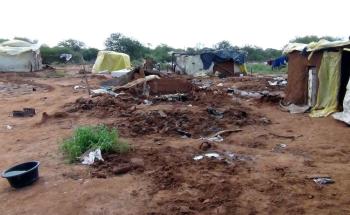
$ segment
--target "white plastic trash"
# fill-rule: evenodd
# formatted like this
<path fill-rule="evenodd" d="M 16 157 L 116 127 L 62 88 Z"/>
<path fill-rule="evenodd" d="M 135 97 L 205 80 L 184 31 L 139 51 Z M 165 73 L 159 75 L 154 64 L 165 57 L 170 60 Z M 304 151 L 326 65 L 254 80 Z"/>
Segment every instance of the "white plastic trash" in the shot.
<path fill-rule="evenodd" d="M 83 156 L 82 159 L 82 164 L 87 165 L 91 165 L 96 161 L 94 160 L 99 160 L 104 161 L 104 159 L 102 157 L 101 151 L 100 148 L 97 149 L 93 151 L 88 152 L 88 154 L 86 153 L 84 153 L 88 155 Z"/>
<path fill-rule="evenodd" d="M 118 78 L 123 76 L 124 75 L 125 75 L 131 71 L 130 69 L 120 69 L 122 70 L 112 71 L 111 73 L 112 77 L 116 77 Z"/>

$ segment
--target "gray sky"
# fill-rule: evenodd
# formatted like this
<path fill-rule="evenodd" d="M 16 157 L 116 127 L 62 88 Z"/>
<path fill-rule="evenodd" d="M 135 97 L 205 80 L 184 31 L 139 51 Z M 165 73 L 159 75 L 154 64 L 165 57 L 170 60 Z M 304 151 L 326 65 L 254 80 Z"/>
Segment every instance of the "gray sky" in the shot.
<path fill-rule="evenodd" d="M 104 48 L 103 42 L 111 33 L 119 32 L 138 40 L 144 44 L 150 43 L 154 46 L 163 43 L 178 48 L 201 46 L 210 46 L 222 40 L 227 40 L 237 46 L 250 45 L 255 45 L 265 48 L 282 48 L 288 41 L 296 36 L 301 36 L 313 34 L 320 36 L 327 35 L 348 38 L 350 31 L 348 30 L 350 1 L 344 0 L 295 0 L 291 1 L 271 0 L 171 0 L 83 0 L 1 0 L 0 21 L 1 19 L 0 38 L 11 38 L 18 36 L 36 39 L 51 46 L 56 45 L 58 41 L 70 38 L 81 40 L 91 47 Z"/>

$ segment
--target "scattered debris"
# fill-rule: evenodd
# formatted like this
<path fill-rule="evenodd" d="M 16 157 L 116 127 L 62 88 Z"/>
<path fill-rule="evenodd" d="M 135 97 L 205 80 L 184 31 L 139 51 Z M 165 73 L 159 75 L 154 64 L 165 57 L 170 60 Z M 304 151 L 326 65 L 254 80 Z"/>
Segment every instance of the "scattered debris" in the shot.
<path fill-rule="evenodd" d="M 253 160 L 253 158 L 249 156 L 245 155 L 238 154 L 229 152 L 226 152 L 225 155 L 228 156 L 229 159 L 232 160 L 244 161 L 248 161 Z"/>
<path fill-rule="evenodd" d="M 84 86 L 76 85 L 72 88 L 75 90 L 84 89 L 86 88 Z"/>
<path fill-rule="evenodd" d="M 195 85 L 200 89 L 203 90 L 205 90 L 209 88 L 213 85 L 213 82 L 210 80 L 209 80 L 193 79 L 192 82 Z"/>
<path fill-rule="evenodd" d="M 220 83 L 215 86 L 220 87 L 224 86 L 223 83 Z"/>
<path fill-rule="evenodd" d="M 283 111 L 289 112 L 293 114 L 305 113 L 305 112 L 309 111 L 311 107 L 309 105 L 299 106 L 294 104 L 284 105 L 282 99 L 279 104 L 280 105 L 280 109 Z"/>
<path fill-rule="evenodd" d="M 271 150 L 274 152 L 280 152 L 286 148 L 287 146 L 287 144 L 278 144 Z"/>
<path fill-rule="evenodd" d="M 221 142 L 225 139 L 219 135 L 214 135 L 216 136 L 202 138 L 200 139 L 206 140 L 210 142 Z"/>
<path fill-rule="evenodd" d="M 314 177 L 313 180 L 314 182 L 320 185 L 332 184 L 336 182 L 330 177 Z"/>
<path fill-rule="evenodd" d="M 92 165 L 95 161 L 96 160 L 104 161 L 102 157 L 101 151 L 100 148 L 98 148 L 92 151 L 88 151 L 86 152 L 81 156 L 82 164 L 87 165 Z"/>
<path fill-rule="evenodd" d="M 218 153 L 220 152 L 208 152 L 203 154 L 194 156 L 193 159 L 194 160 L 201 160 L 205 158 L 213 158 L 219 160 L 223 160 L 228 163 L 231 163 L 231 161 L 244 161 L 253 160 L 250 156 L 238 154 L 230 152 Z"/>
<path fill-rule="evenodd" d="M 100 88 L 102 89 L 91 90 L 92 96 L 92 97 L 99 96 L 103 94 L 108 94 L 115 97 L 119 96 L 121 94 L 118 94 L 112 91 L 105 89 L 104 89 Z"/>
<path fill-rule="evenodd" d="M 220 154 L 219 154 L 215 152 L 208 152 L 210 153 L 206 153 L 202 155 L 198 155 L 193 157 L 194 160 L 200 160 L 206 157 L 209 158 L 215 158 L 221 160 L 221 158 Z"/>
<path fill-rule="evenodd" d="M 223 130 L 218 132 L 211 136 L 213 136 L 214 137 L 220 135 L 222 135 L 227 133 L 240 132 L 244 130 L 242 129 L 231 129 L 227 130 Z"/>
<path fill-rule="evenodd" d="M 181 93 L 178 93 L 174 94 L 169 94 L 165 95 L 157 96 L 154 97 L 154 100 L 163 101 L 171 101 L 169 102 L 179 101 L 184 102 L 188 100 L 188 94 Z"/>
<path fill-rule="evenodd" d="M 287 80 L 282 77 L 277 77 L 273 78 L 273 81 L 268 81 L 269 85 L 274 86 L 286 86 L 287 84 Z"/>
<path fill-rule="evenodd" d="M 188 132 L 184 131 L 180 129 L 175 130 L 181 135 L 182 135 L 188 138 L 191 138 L 192 134 Z"/>
<path fill-rule="evenodd" d="M 6 127 L 9 131 L 10 130 L 13 128 L 11 125 L 6 125 Z"/>
<path fill-rule="evenodd" d="M 286 148 L 288 146 L 285 144 L 277 144 L 278 147 L 282 148 Z"/>
<path fill-rule="evenodd" d="M 242 90 L 241 90 L 234 88 L 228 88 L 227 91 L 227 93 L 231 94 L 235 94 L 243 97 L 247 97 L 259 99 L 265 94 L 269 92 L 268 91 L 258 92 L 250 92 Z"/>
<path fill-rule="evenodd" d="M 126 68 L 125 69 L 117 70 L 118 71 L 113 71 L 111 72 L 111 76 L 115 78 L 119 78 L 128 74 L 131 70 Z"/>
<path fill-rule="evenodd" d="M 264 124 L 269 125 L 267 124 L 271 124 L 271 120 L 265 117 L 263 117 L 258 120 Z"/>
<path fill-rule="evenodd" d="M 154 103 L 151 101 L 146 99 L 142 101 L 144 102 L 143 103 L 146 105 L 152 105 Z"/>
<path fill-rule="evenodd" d="M 160 110 L 157 112 L 159 113 L 161 117 L 166 118 L 167 116 L 167 115 L 164 111 Z"/>
<path fill-rule="evenodd" d="M 247 91 L 234 88 L 228 88 L 227 91 L 228 94 L 232 94 L 240 96 L 249 98 L 258 99 L 264 102 L 269 102 L 276 103 L 281 101 L 284 96 L 284 93 L 282 92 L 271 92 L 267 90 L 259 91 Z"/>
<path fill-rule="evenodd" d="M 152 80 L 159 79 L 160 79 L 160 77 L 156 75 L 150 75 L 143 78 L 140 78 L 130 82 L 122 86 L 118 86 L 113 88 L 113 91 L 124 90 L 132 88 L 137 86 L 138 85 L 145 83 Z"/>
<path fill-rule="evenodd" d="M 34 108 L 23 108 L 23 111 L 14 110 L 13 113 L 13 117 L 33 117 L 36 113 Z"/>
<path fill-rule="evenodd" d="M 208 107 L 207 109 L 208 113 L 220 119 L 222 119 L 224 116 L 224 112 L 219 111 L 212 107 Z"/>

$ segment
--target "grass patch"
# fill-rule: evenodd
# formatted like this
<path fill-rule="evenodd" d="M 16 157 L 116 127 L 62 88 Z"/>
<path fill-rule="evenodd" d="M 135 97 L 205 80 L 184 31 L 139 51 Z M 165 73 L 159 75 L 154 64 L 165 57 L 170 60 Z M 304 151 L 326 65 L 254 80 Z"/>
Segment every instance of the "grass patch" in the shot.
<path fill-rule="evenodd" d="M 128 152 L 130 148 L 129 144 L 126 143 L 120 140 L 119 136 L 116 129 L 110 129 L 104 125 L 100 125 L 96 126 L 85 126 L 77 128 L 74 132 L 71 138 L 65 139 L 61 147 L 61 148 L 64 153 L 68 158 L 70 162 L 74 162 L 84 153 L 89 150 L 94 150 L 100 148 L 102 152 L 112 152 L 123 153 Z"/>
<path fill-rule="evenodd" d="M 263 74 L 286 74 L 287 72 L 287 67 L 272 70 L 270 65 L 267 65 L 263 63 L 247 63 L 247 68 L 249 75 L 252 70 L 252 73 Z"/>

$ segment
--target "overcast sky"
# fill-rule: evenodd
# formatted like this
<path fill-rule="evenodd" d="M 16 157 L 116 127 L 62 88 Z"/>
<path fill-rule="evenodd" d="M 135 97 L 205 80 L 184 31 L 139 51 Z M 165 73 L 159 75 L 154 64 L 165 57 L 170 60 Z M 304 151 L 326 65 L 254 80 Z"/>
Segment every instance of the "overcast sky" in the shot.
<path fill-rule="evenodd" d="M 1 0 L 0 23 L 0 38 L 11 38 L 18 36 L 36 39 L 51 46 L 56 45 L 58 41 L 70 38 L 81 40 L 91 47 L 104 48 L 104 41 L 112 33 L 118 32 L 138 40 L 147 46 L 148 42 L 153 46 L 164 43 L 177 48 L 193 47 L 198 45 L 210 47 L 221 40 L 227 40 L 237 46 L 250 45 L 255 45 L 265 48 L 282 48 L 288 41 L 296 36 L 300 36 L 313 34 L 320 36 L 327 35 L 348 38 L 350 34 L 349 25 L 349 11 L 350 1 L 344 0 L 296 0 L 290 1 L 270 0 L 149 0 L 59 0 Z"/>

